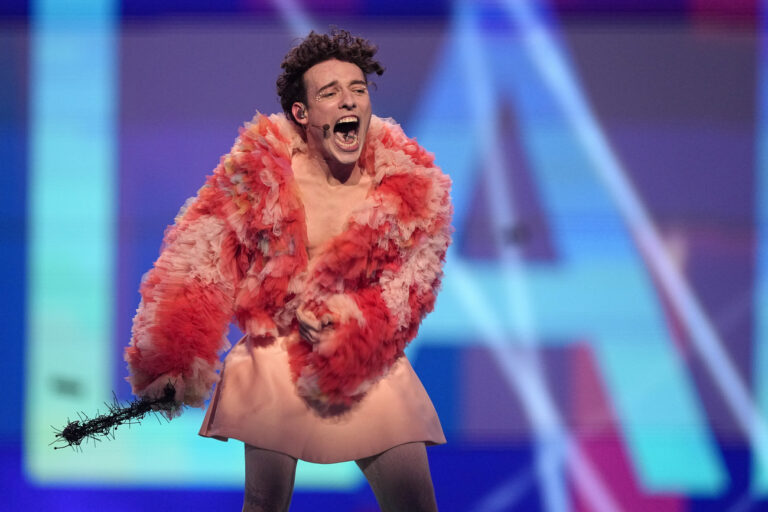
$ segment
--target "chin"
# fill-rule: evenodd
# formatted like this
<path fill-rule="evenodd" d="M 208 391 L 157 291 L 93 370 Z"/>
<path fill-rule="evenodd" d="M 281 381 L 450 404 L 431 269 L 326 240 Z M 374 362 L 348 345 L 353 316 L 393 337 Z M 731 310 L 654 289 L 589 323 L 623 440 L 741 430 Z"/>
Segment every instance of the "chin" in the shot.
<path fill-rule="evenodd" d="M 326 146 L 326 154 L 328 159 L 332 160 L 341 165 L 352 165 L 356 163 L 361 156 L 363 144 L 358 144 L 354 151 L 346 151 L 340 148 L 331 140 Z"/>
<path fill-rule="evenodd" d="M 345 165 L 351 165 L 356 163 L 360 157 L 362 152 L 359 150 L 352 153 L 346 153 L 340 154 L 337 152 L 332 153 L 332 157 L 340 164 Z"/>

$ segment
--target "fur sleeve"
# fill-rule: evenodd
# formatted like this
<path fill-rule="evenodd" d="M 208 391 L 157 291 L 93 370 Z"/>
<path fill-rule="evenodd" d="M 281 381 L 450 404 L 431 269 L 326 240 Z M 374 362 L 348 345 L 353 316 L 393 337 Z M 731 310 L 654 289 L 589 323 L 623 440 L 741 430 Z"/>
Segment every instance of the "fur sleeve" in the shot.
<path fill-rule="evenodd" d="M 308 301 L 305 308 L 327 327 L 315 346 L 302 341 L 290 345 L 291 368 L 300 394 L 313 401 L 331 405 L 348 405 L 360 399 L 371 386 L 385 375 L 417 333 L 420 322 L 433 309 L 442 274 L 442 267 L 450 240 L 451 229 L 450 180 L 436 167 L 430 165 L 417 173 L 385 179 L 379 188 L 382 198 L 390 204 L 390 212 L 378 219 L 368 219 L 357 224 L 341 237 L 323 260 L 323 266 L 315 269 L 313 278 L 321 292 Z"/>
<path fill-rule="evenodd" d="M 234 293 L 247 258 L 228 219 L 228 212 L 231 208 L 231 184 L 221 165 L 206 184 L 179 214 L 174 225 L 167 230 L 160 256 L 143 280 L 140 290 L 141 302 L 133 322 L 132 339 L 125 352 L 133 393 L 142 396 L 152 396 L 161 392 L 167 382 L 174 382 L 177 392 L 177 401 L 200 407 L 218 378 L 219 353 L 227 347 L 226 332 L 233 313 Z"/>

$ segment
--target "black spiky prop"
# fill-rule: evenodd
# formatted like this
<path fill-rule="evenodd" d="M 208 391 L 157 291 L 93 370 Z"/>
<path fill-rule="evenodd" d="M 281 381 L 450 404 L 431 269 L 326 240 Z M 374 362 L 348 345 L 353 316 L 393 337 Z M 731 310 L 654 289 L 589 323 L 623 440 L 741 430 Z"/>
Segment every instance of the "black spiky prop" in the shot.
<path fill-rule="evenodd" d="M 77 448 L 86 440 L 99 441 L 103 438 L 114 438 L 114 433 L 120 425 L 136 425 L 148 414 L 172 410 L 178 406 L 174 399 L 175 395 L 175 387 L 169 382 L 164 389 L 163 395 L 157 398 L 151 399 L 146 398 L 133 400 L 126 405 L 122 405 L 115 399 L 113 403 L 105 404 L 109 412 L 90 419 L 84 414 L 80 413 L 80 420 L 71 421 L 61 430 L 55 429 L 54 450 L 68 447 Z"/>

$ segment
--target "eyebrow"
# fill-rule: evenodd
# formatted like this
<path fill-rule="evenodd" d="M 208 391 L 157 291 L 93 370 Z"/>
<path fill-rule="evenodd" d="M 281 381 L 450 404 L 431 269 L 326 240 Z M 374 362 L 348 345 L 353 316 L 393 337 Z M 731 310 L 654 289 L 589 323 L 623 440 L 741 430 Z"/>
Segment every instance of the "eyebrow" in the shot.
<path fill-rule="evenodd" d="M 318 89 L 318 93 L 330 87 L 338 85 L 338 80 L 335 80 L 323 86 Z"/>
<path fill-rule="evenodd" d="M 335 86 L 339 84 L 338 80 L 333 80 L 333 81 L 323 86 L 318 89 L 318 93 L 319 93 L 328 88 L 331 87 Z M 354 80 L 350 82 L 350 85 L 362 85 L 367 86 L 367 81 L 363 80 Z"/>

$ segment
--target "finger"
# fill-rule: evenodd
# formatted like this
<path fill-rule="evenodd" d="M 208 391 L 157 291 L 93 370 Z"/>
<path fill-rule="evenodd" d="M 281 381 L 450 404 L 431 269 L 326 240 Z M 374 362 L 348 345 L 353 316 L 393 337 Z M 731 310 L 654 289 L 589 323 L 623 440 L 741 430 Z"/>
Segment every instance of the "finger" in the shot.
<path fill-rule="evenodd" d="M 299 309 L 296 312 L 296 316 L 299 322 L 300 323 L 317 330 L 321 329 L 321 325 L 319 321 L 312 312 Z"/>
<path fill-rule="evenodd" d="M 302 328 L 308 331 L 315 332 L 319 332 L 320 328 L 314 326 L 314 325 L 299 321 L 299 325 L 301 329 Z"/>
<path fill-rule="evenodd" d="M 300 334 L 302 338 L 311 343 L 316 343 L 316 336 L 310 331 L 304 328 L 300 327 Z"/>

